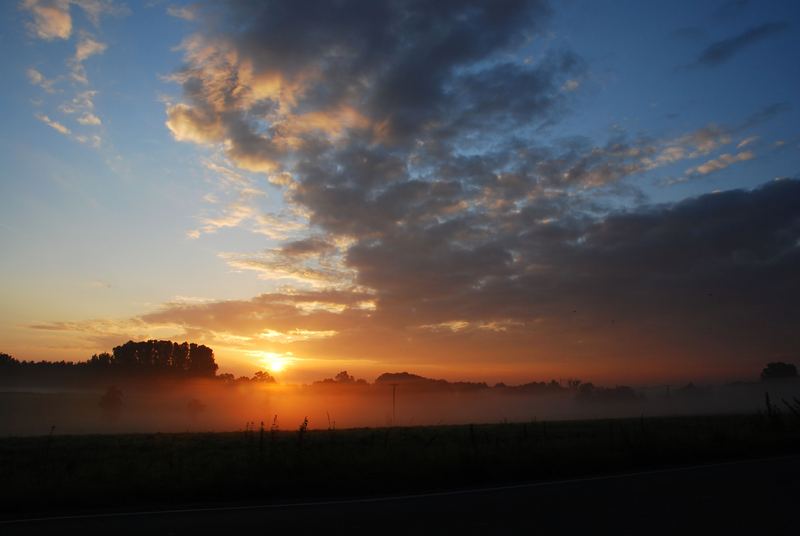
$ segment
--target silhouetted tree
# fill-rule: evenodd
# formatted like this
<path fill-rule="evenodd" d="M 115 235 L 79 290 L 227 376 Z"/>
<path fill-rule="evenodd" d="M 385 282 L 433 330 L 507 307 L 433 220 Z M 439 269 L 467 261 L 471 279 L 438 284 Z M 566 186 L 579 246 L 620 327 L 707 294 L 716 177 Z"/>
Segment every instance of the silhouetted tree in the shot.
<path fill-rule="evenodd" d="M 172 357 L 172 365 L 175 370 L 184 371 L 188 370 L 189 356 L 189 344 L 185 342 L 180 344 L 174 342 Z"/>
<path fill-rule="evenodd" d="M 252 381 L 259 382 L 272 383 L 276 382 L 275 378 L 265 371 L 258 371 L 252 376 Z"/>
<path fill-rule="evenodd" d="M 10 354 L 0 353 L 0 367 L 9 367 L 19 365 L 20 362 L 13 358 Z"/>
<path fill-rule="evenodd" d="M 173 367 L 172 359 L 174 344 L 170 341 L 156 341 L 155 346 L 154 365 L 161 370 L 167 370 Z"/>
<path fill-rule="evenodd" d="M 149 340 L 139 342 L 129 341 L 113 349 L 113 354 L 109 359 L 112 365 L 123 370 L 146 372 L 168 373 L 179 376 L 186 375 L 204 377 L 214 377 L 219 366 L 215 362 L 212 349 L 204 345 L 199 345 L 195 343 L 174 343 L 170 341 Z"/>
<path fill-rule="evenodd" d="M 788 378 L 794 378 L 798 377 L 798 373 L 797 368 L 794 364 L 781 362 L 771 362 L 761 371 L 761 380 L 783 379 Z"/>
<path fill-rule="evenodd" d="M 212 349 L 204 345 L 198 345 L 191 342 L 189 349 L 190 364 L 188 370 L 189 373 L 194 376 L 214 376 L 218 367 L 214 359 Z"/>
<path fill-rule="evenodd" d="M 349 375 L 347 371 L 341 371 L 334 378 L 336 382 L 341 383 L 353 383 L 356 381 L 354 376 Z"/>
<path fill-rule="evenodd" d="M 180 344 L 162 340 L 129 341 L 114 348 L 112 353 L 93 354 L 87 361 L 20 361 L 7 354 L 0 353 L 0 369 L 4 370 L 0 377 L 0 383 L 20 385 L 27 383 L 38 385 L 56 385 L 60 386 L 101 382 L 106 385 L 131 380 L 135 381 L 147 378 L 181 378 L 192 377 L 215 378 L 218 367 L 214 359 L 213 350 L 206 346 L 185 342 Z"/>
<path fill-rule="evenodd" d="M 94 369 L 106 369 L 111 366 L 113 357 L 110 353 L 105 352 L 100 354 L 94 354 L 87 363 L 87 367 L 88 366 Z"/>
<path fill-rule="evenodd" d="M 115 386 L 110 386 L 101 398 L 98 405 L 103 409 L 111 413 L 115 413 L 120 410 L 123 404 L 123 391 Z"/>
<path fill-rule="evenodd" d="M 357 379 L 346 371 L 341 371 L 332 378 L 325 378 L 325 379 L 313 382 L 313 385 L 321 387 L 338 387 L 346 385 L 349 386 L 357 386 L 361 387 L 369 385 L 364 379 Z"/>

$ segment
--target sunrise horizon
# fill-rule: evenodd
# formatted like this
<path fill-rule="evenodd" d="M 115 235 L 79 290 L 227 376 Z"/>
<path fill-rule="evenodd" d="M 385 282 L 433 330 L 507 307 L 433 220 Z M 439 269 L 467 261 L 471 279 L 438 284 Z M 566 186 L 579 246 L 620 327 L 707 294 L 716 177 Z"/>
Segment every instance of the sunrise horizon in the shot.
<path fill-rule="evenodd" d="M 0 104 L 8 116 L 2 143 L 0 351 L 21 360 L 82 361 L 130 340 L 188 341 L 212 347 L 221 372 L 247 376 L 264 369 L 285 383 L 308 383 L 346 370 L 368 380 L 384 372 L 406 371 L 432 378 L 509 383 L 571 378 L 603 384 L 644 385 L 748 381 L 770 362 L 796 362 L 800 255 L 800 155 L 798 71 L 790 50 L 798 48 L 798 9 L 793 3 L 711 2 L 702 8 L 534 1 L 433 3 L 377 2 L 314 3 L 314 9 L 280 3 L 25 0 L 2 5 L 2 39 L 9 50 Z"/>
<path fill-rule="evenodd" d="M 800 0 L 10 0 L 0 6 L 0 337 L 0 534 L 40 534 L 541 534 L 798 534 L 800 464 Z"/>

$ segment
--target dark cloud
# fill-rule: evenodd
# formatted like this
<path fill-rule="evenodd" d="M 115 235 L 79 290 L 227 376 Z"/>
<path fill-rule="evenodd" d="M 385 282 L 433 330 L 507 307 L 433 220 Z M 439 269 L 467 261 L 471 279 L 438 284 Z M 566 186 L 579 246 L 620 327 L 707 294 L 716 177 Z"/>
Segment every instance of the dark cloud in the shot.
<path fill-rule="evenodd" d="M 673 31 L 671 35 L 676 38 L 692 41 L 698 41 L 707 38 L 708 33 L 706 28 L 723 22 L 727 22 L 743 14 L 751 4 L 751 0 L 729 0 L 724 2 L 712 11 L 707 19 L 707 27 L 691 26 L 687 26 L 679 28 Z"/>
<path fill-rule="evenodd" d="M 754 190 L 736 190 L 704 195 L 671 204 L 648 206 L 594 216 L 563 197 L 541 199 L 518 212 L 491 219 L 475 215 L 427 225 L 411 224 L 354 245 L 347 251 L 347 264 L 358 271 L 358 283 L 372 291 L 324 291 L 266 294 L 252 300 L 201 304 L 177 304 L 142 318 L 146 322 L 177 324 L 194 333 L 228 332 L 257 339 L 264 329 L 296 334 L 301 344 L 323 355 L 347 353 L 367 357 L 377 352 L 389 362 L 408 352 L 480 351 L 493 360 L 501 347 L 516 359 L 524 358 L 526 348 L 544 348 L 549 352 L 591 356 L 636 355 L 666 364 L 690 357 L 722 363 L 737 359 L 758 362 L 795 351 L 800 340 L 796 327 L 800 319 L 800 281 L 800 180 L 785 179 L 770 182 Z M 317 333 L 326 334 L 324 339 L 302 340 Z M 406 337 L 413 331 L 415 344 Z"/>
<path fill-rule="evenodd" d="M 562 83 L 583 69 L 580 59 L 570 52 L 544 49 L 540 62 L 527 63 L 514 52 L 541 35 L 551 11 L 545 2 L 526 0 L 450 2 L 368 2 L 354 1 L 292 4 L 287 2 L 231 3 L 225 17 L 211 25 L 213 33 L 188 40 L 185 44 L 187 63 L 173 78 L 182 83 L 187 102 L 168 107 L 169 127 L 178 139 L 211 143 L 225 142 L 228 156 L 241 166 L 256 170 L 274 170 L 288 154 L 343 135 L 360 137 L 367 144 L 378 142 L 407 150 L 420 140 L 457 139 L 465 143 L 516 127 L 533 128 L 547 123 L 563 104 Z"/>
<path fill-rule="evenodd" d="M 777 103 L 772 103 L 749 115 L 742 124 L 738 127 L 737 131 L 743 131 L 752 128 L 783 114 L 792 109 L 791 106 L 788 102 L 775 102 Z"/>
<path fill-rule="evenodd" d="M 589 335 L 591 327 L 617 321 L 666 343 L 672 335 L 698 341 L 707 329 L 717 350 L 754 354 L 789 351 L 799 342 L 793 328 L 800 318 L 796 304 L 800 296 L 800 286 L 795 275 L 800 268 L 800 181 L 782 179 L 752 191 L 732 191 L 706 195 L 674 204 L 612 214 L 600 219 L 565 215 L 554 221 L 538 219 L 539 214 L 522 213 L 508 221 L 495 222 L 496 230 L 473 244 L 458 239 L 464 228 L 431 228 L 410 236 L 388 237 L 376 245 L 353 248 L 347 260 L 358 270 L 360 282 L 377 290 L 379 312 L 400 325 L 429 324 L 457 321 L 482 323 L 513 320 L 527 324 L 544 318 L 571 336 Z M 586 326 L 569 321 L 577 314 Z M 733 349 L 734 340 L 747 345 Z"/>
<path fill-rule="evenodd" d="M 667 141 L 615 132 L 604 144 L 580 137 L 544 142 L 540 134 L 569 105 L 563 83 L 582 72 L 582 60 L 569 51 L 539 46 L 535 62 L 529 58 L 531 43 L 541 42 L 550 11 L 544 2 L 348 2 L 234 3 L 211 36 L 198 37 L 186 43 L 187 66 L 175 76 L 183 85 L 186 102 L 170 106 L 170 127 L 179 139 L 222 144 L 231 160 L 242 167 L 264 171 L 285 188 L 286 200 L 311 222 L 310 236 L 255 255 L 225 257 L 234 267 L 259 271 L 266 279 L 288 279 L 337 290 L 267 294 L 250 301 L 171 306 L 143 320 L 177 324 L 196 330 L 229 332 L 256 339 L 263 330 L 322 332 L 337 352 L 365 352 L 392 340 L 390 351 L 413 351 L 411 340 L 471 333 L 474 340 L 503 333 L 521 337 L 513 352 L 519 356 L 529 347 L 593 343 L 598 353 L 640 351 L 659 340 L 662 355 L 678 351 L 667 341 L 681 336 L 701 350 L 784 351 L 798 340 L 789 330 L 798 321 L 796 280 L 800 211 L 800 181 L 777 181 L 752 191 L 724 192 L 653 207 L 626 179 L 663 166 L 706 156 L 733 142 L 733 135 L 781 111 L 781 106 L 766 108 L 738 127 L 709 125 Z M 710 46 L 697 64 L 720 64 L 744 47 L 786 27 L 774 22 Z M 619 211 L 623 195 L 637 208 Z"/>
<path fill-rule="evenodd" d="M 711 67 L 716 66 L 725 62 L 744 49 L 771 36 L 781 33 L 789 28 L 789 24 L 785 22 L 771 22 L 752 27 L 741 33 L 735 36 L 715 42 L 703 50 L 697 59 L 692 65 L 694 66 Z"/>
<path fill-rule="evenodd" d="M 324 240 L 317 237 L 311 237 L 305 239 L 289 242 L 285 244 L 280 248 L 280 252 L 284 255 L 291 257 L 302 257 L 312 255 L 319 255 L 333 252 L 336 248 Z"/>

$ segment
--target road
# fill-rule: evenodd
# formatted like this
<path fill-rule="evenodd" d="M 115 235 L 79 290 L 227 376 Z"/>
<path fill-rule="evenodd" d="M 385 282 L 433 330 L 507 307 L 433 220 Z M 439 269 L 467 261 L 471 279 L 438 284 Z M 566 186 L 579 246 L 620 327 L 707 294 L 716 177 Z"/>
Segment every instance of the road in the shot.
<path fill-rule="evenodd" d="M 703 532 L 707 534 L 800 534 L 800 456 L 731 462 L 589 478 L 402 496 L 287 504 L 224 505 L 150 512 L 106 512 L 45 518 L 0 521 L 0 534 L 9 536 L 13 534 L 226 534 L 244 532 L 270 533 L 274 530 L 321 534 L 360 533 L 390 534 L 523 533 L 574 534 L 681 534 Z"/>

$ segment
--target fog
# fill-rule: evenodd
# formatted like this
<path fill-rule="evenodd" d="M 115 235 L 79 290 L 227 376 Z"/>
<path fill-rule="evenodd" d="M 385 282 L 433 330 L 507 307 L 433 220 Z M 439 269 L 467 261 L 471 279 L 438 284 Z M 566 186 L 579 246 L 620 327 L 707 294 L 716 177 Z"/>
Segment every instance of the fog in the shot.
<path fill-rule="evenodd" d="M 101 402 L 108 397 L 106 388 L 63 391 L 30 388 L 0 392 L 0 436 L 60 434 L 190 432 L 218 432 L 244 430 L 247 426 L 296 430 L 306 417 L 310 429 L 425 425 L 612 418 L 696 414 L 755 413 L 765 409 L 765 393 L 769 392 L 772 402 L 784 410 L 782 400 L 800 396 L 800 382 L 791 380 L 671 389 L 667 387 L 645 388 L 627 392 L 627 396 L 582 396 L 578 390 L 563 389 L 555 393 L 525 393 L 503 388 L 439 391 L 415 389 L 412 385 L 397 384 L 393 419 L 392 385 L 385 384 L 291 386 L 253 382 L 239 385 L 210 380 L 199 380 L 152 385 L 122 385 L 115 405 Z"/>

